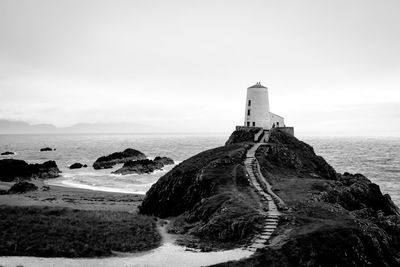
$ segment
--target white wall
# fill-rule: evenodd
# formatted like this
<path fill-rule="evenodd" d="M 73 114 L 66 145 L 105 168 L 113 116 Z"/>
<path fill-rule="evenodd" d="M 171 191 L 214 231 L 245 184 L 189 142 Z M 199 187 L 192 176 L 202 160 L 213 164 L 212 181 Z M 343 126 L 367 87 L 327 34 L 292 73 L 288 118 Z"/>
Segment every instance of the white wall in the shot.
<path fill-rule="evenodd" d="M 274 127 L 283 127 L 285 126 L 284 122 L 284 118 L 271 112 L 270 114 L 271 122 L 271 128 L 273 124 L 274 125 L 276 126 Z"/>
<path fill-rule="evenodd" d="M 271 123 L 269 108 L 268 88 L 260 86 L 256 88 L 248 87 L 247 92 L 245 111 L 245 115 L 244 126 L 248 126 L 262 127 L 270 130 L 272 124 Z M 249 106 L 249 99 L 252 102 Z M 250 111 L 250 115 L 248 115 L 249 109 Z M 255 125 L 252 124 L 255 123 Z"/>

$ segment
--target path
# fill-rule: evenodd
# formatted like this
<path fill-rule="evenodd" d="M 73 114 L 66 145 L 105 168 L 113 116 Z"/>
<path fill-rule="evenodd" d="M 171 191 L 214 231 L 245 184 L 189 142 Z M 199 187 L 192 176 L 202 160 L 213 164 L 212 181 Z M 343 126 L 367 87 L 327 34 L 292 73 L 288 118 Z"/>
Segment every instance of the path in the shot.
<path fill-rule="evenodd" d="M 39 267 L 62 266 L 78 266 L 87 267 L 102 266 L 106 267 L 111 266 L 205 266 L 250 257 L 257 249 L 265 247 L 267 242 L 275 230 L 278 224 L 280 213 L 279 209 L 285 209 L 285 203 L 271 190 L 271 186 L 261 173 L 259 164 L 255 156 L 257 149 L 261 146 L 266 144 L 269 140 L 268 132 L 264 131 L 262 137 L 260 134 L 256 139 L 260 141 L 254 144 L 252 148 L 247 151 L 246 159 L 244 163 L 250 179 L 251 183 L 260 197 L 263 208 L 259 211 L 266 217 L 264 226 L 262 230 L 253 240 L 252 244 L 245 248 L 239 248 L 230 250 L 209 252 L 198 252 L 188 251 L 186 247 L 176 245 L 173 238 L 167 233 L 164 224 L 159 230 L 163 237 L 163 244 L 158 248 L 148 251 L 140 253 L 124 253 L 118 256 L 101 258 L 52 258 L 30 257 L 0 257 L 0 265 L 7 266 L 16 266 L 18 265 Z"/>
<path fill-rule="evenodd" d="M 138 253 L 118 253 L 119 255 L 113 257 L 95 258 L 58 258 L 28 257 L 22 256 L 0 257 L 0 266 L 4 266 L 47 267 L 61 266 L 76 267 L 112 267 L 116 266 L 127 267 L 157 267 L 161 266 L 192 267 L 208 266 L 233 260 L 238 260 L 249 257 L 254 253 L 243 248 L 220 251 L 204 252 L 189 251 L 186 247 L 175 244 L 175 238 L 166 231 L 167 224 L 158 227 L 163 239 L 163 244 L 159 247 L 152 250 Z"/>
<path fill-rule="evenodd" d="M 254 253 L 257 249 L 265 247 L 267 242 L 270 238 L 272 234 L 275 230 L 278 224 L 280 213 L 279 209 L 286 209 L 284 202 L 273 192 L 271 186 L 263 176 L 261 172 L 260 167 L 255 155 L 257 150 L 260 146 L 265 145 L 269 140 L 269 133 L 265 131 L 264 135 L 261 139 L 261 142 L 267 142 L 265 143 L 256 143 L 247 151 L 246 158 L 244 162 L 251 183 L 255 189 L 261 200 L 263 205 L 264 205 L 264 209 L 259 212 L 266 217 L 265 223 L 262 230 L 253 240 L 252 244 L 247 248 Z"/>

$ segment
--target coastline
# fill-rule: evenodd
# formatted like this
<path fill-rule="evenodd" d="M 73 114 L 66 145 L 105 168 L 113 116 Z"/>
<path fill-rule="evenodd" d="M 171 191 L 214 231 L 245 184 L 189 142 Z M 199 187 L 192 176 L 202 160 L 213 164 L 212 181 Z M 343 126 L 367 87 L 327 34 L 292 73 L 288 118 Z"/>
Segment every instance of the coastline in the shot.
<path fill-rule="evenodd" d="M 39 188 L 37 191 L 33 191 L 22 194 L 12 194 L 0 195 L 0 205 L 15 206 L 38 206 L 42 207 L 46 206 L 51 207 L 68 208 L 86 210 L 99 210 L 136 212 L 138 207 L 145 196 L 141 194 L 124 193 L 110 192 L 62 186 L 48 184 L 46 181 L 36 180 L 31 181 Z M 14 183 L 0 182 L 0 189 L 6 190 Z M 44 190 L 43 186 L 48 186 L 49 190 Z"/>
<path fill-rule="evenodd" d="M 134 192 L 127 190 L 126 190 L 119 188 L 115 188 L 100 186 L 84 185 L 86 184 L 78 183 L 74 182 L 63 177 L 59 177 L 61 178 L 57 178 L 45 181 L 45 184 L 49 186 L 60 187 L 65 188 L 76 189 L 80 189 L 89 191 L 93 191 L 111 193 L 123 194 L 140 195 L 144 195 L 147 193 L 144 191 L 140 191 Z M 148 185 L 151 186 L 152 183 Z"/>

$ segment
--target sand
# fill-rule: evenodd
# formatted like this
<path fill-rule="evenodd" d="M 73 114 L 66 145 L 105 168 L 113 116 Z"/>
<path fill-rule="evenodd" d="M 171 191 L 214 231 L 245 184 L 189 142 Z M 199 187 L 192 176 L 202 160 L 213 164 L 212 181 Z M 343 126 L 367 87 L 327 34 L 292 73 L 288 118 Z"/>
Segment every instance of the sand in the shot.
<path fill-rule="evenodd" d="M 37 185 L 39 190 L 22 194 L 14 194 L 0 195 L 0 205 L 21 206 L 40 206 L 63 207 L 86 210 L 106 210 L 121 211 L 136 212 L 138 206 L 144 198 L 144 195 L 140 195 L 120 193 L 98 191 L 76 188 L 72 188 L 50 185 L 46 185 L 42 180 L 36 180 L 32 182 Z M 9 189 L 14 183 L 0 182 L 0 189 L 5 190 Z M 46 190 L 46 186 L 48 186 L 48 190 Z"/>

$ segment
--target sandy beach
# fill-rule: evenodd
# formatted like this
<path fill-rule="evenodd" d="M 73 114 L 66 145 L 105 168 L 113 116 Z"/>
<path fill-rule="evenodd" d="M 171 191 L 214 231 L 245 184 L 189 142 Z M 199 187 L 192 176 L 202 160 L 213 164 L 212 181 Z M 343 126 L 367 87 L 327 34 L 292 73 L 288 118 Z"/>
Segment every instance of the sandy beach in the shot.
<path fill-rule="evenodd" d="M 98 210 L 119 211 L 136 212 L 138 206 L 144 198 L 144 195 L 139 195 L 122 193 L 106 192 L 75 188 L 47 185 L 43 180 L 35 180 L 31 181 L 39 188 L 37 191 L 28 192 L 23 194 L 14 194 L 0 195 L 0 205 L 19 206 L 39 206 L 62 207 L 84 210 Z M 0 182 L 0 189 L 7 190 L 11 187 L 13 183 L 4 182 Z M 49 190 L 45 190 L 47 186 Z"/>

